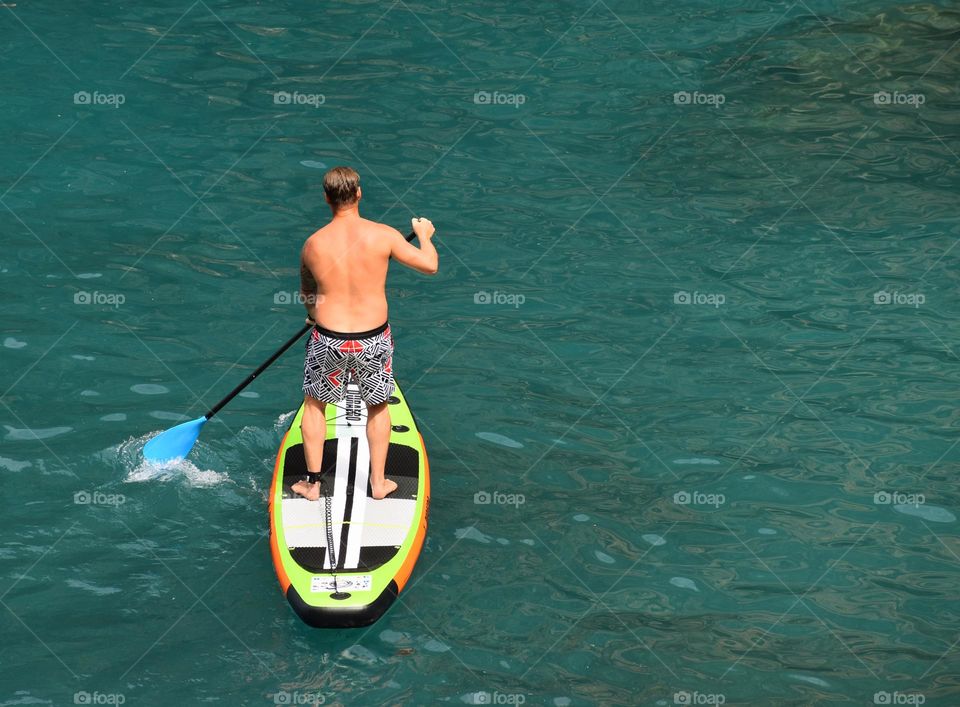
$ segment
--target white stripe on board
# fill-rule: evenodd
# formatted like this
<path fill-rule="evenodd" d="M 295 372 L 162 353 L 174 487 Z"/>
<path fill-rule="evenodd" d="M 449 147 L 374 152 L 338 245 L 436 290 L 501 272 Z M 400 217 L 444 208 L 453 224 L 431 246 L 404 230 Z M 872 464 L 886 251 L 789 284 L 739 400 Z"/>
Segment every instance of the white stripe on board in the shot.
<path fill-rule="evenodd" d="M 350 436 L 338 436 L 337 449 L 337 462 L 335 474 L 335 489 L 341 490 L 333 495 L 332 515 L 333 533 L 333 553 L 327 551 L 324 563 L 324 569 L 334 569 L 331 560 L 332 554 L 339 554 L 343 527 L 343 523 L 346 501 L 346 494 L 342 491 L 347 488 L 349 473 L 350 452 L 351 440 Z M 327 503 L 326 497 L 322 503 Z"/>
<path fill-rule="evenodd" d="M 363 525 L 368 502 L 366 494 L 369 471 L 369 447 L 366 439 L 363 437 L 358 440 L 358 448 L 351 520 L 344 566 L 346 568 L 356 568 L 359 563 L 360 552 L 362 545 Z"/>
<path fill-rule="evenodd" d="M 344 527 L 343 521 L 346 508 L 347 488 L 349 480 L 351 439 L 358 439 L 358 467 L 365 470 L 362 474 L 358 472 L 351 512 L 351 527 L 358 519 L 362 522 L 366 502 L 366 481 L 369 456 L 366 437 L 366 427 L 367 409 L 360 396 L 359 387 L 350 380 L 345 387 L 345 399 L 336 404 L 336 438 L 338 439 L 336 477 L 336 492 L 333 505 L 334 543 L 334 553 L 339 555 Z M 340 562 L 341 558 L 337 556 L 338 564 L 342 564 L 344 568 L 356 567 L 359 561 L 359 548 L 362 534 L 359 526 L 348 531 L 348 545 L 344 563 Z M 329 551 L 325 563 L 325 569 L 331 569 Z M 360 493 L 355 492 L 363 476 L 363 487 Z M 355 554 L 355 559 L 351 562 L 351 557 Z"/>

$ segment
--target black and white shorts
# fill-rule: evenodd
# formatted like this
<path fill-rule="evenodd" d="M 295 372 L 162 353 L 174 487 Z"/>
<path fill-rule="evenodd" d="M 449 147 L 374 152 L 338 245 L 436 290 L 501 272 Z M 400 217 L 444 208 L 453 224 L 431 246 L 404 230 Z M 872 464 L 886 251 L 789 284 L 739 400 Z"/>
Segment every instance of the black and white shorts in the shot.
<path fill-rule="evenodd" d="M 392 368 L 392 359 L 394 344 L 388 322 L 375 329 L 366 332 L 352 333 L 335 332 L 316 325 L 307 342 L 306 349 L 303 390 L 305 395 L 326 403 L 337 403 L 345 398 L 348 375 L 358 384 L 361 397 L 368 406 L 378 405 L 387 401 L 395 390 Z"/>

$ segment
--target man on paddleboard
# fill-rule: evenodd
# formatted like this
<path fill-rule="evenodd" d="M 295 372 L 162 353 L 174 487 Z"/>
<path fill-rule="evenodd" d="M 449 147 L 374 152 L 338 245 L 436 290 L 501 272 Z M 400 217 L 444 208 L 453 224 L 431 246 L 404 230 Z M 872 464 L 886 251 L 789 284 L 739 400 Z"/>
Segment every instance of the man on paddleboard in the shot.
<path fill-rule="evenodd" d="M 373 498 L 382 499 L 397 489 L 397 483 L 384 477 L 391 428 L 387 401 L 394 391 L 392 366 L 393 342 L 389 326 L 385 284 L 390 258 L 424 274 L 436 274 L 439 256 L 431 240 L 436 230 L 427 218 L 413 218 L 412 225 L 421 247 L 412 246 L 395 228 L 360 217 L 358 207 L 362 194 L 358 172 L 349 167 L 334 167 L 324 175 L 325 198 L 332 211 L 332 220 L 308 238 L 301 253 L 301 294 L 308 312 L 308 323 L 315 325 L 307 342 L 303 386 L 305 406 L 301 424 L 308 477 L 292 486 L 292 491 L 313 501 L 321 495 L 319 482 L 326 431 L 325 405 L 343 400 L 348 376 L 353 375 L 368 410 L 366 430 L 370 453 L 370 479 Z"/>

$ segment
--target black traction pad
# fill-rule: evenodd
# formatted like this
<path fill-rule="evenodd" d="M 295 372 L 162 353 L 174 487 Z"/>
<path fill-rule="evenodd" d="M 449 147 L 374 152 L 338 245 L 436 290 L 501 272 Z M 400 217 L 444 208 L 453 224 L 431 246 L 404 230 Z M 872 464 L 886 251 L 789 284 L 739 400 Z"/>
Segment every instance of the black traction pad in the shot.
<path fill-rule="evenodd" d="M 391 443 L 388 449 L 385 471 L 386 478 L 393 480 L 398 484 L 398 489 L 387 498 L 415 500 L 417 494 L 419 471 L 419 452 L 408 446 Z M 288 448 L 285 456 L 283 470 L 283 498 L 299 498 L 290 487 L 307 475 L 303 444 L 298 444 Z M 324 444 L 322 483 L 335 485 L 330 493 L 336 493 L 335 477 L 338 443 L 338 439 L 327 439 Z M 366 493 L 369 498 L 372 492 L 368 481 Z M 329 490 L 322 487 L 322 493 Z"/>
<path fill-rule="evenodd" d="M 361 547 L 358 567 L 350 569 L 346 572 L 372 571 L 385 564 L 398 554 L 399 548 L 392 546 Z M 290 555 L 301 567 L 310 572 L 329 574 L 329 570 L 324 569 L 326 551 L 325 547 L 304 547 L 300 548 L 289 548 Z"/>

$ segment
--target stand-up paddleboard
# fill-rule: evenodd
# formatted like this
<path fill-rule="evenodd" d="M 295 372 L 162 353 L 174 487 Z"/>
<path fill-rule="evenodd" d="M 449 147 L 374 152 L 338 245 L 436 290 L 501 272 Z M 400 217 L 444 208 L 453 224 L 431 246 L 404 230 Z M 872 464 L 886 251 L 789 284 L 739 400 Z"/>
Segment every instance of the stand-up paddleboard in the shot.
<path fill-rule="evenodd" d="M 430 492 L 429 467 L 421 435 L 398 387 L 389 402 L 392 429 L 386 465 L 386 477 L 396 482 L 399 488 L 384 500 L 372 499 L 369 484 L 369 452 L 366 434 L 367 412 L 356 385 L 349 383 L 344 401 L 326 406 L 327 429 L 320 500 L 310 501 L 293 493 L 290 487 L 307 474 L 300 424 L 303 413 L 302 405 L 283 439 L 277 457 L 270 498 L 271 553 L 281 588 L 296 613 L 306 623 L 315 627 L 357 627 L 372 624 L 388 609 L 409 579 L 425 539 Z M 328 536 L 333 550 L 328 553 Z"/>

